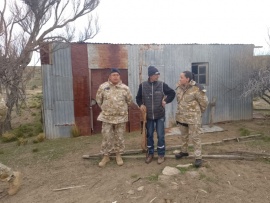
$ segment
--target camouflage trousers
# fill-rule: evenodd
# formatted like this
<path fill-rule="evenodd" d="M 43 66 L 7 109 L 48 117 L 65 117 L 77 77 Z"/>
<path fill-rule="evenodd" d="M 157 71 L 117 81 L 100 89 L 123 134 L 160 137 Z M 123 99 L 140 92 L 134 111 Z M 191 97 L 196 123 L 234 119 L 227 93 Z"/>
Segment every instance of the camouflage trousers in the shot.
<path fill-rule="evenodd" d="M 103 138 L 101 146 L 101 153 L 105 155 L 108 155 L 113 152 L 123 153 L 125 147 L 124 142 L 124 133 L 126 129 L 126 123 L 112 124 L 111 123 L 103 122 L 102 125 L 102 132 Z"/>
<path fill-rule="evenodd" d="M 0 164 L 0 180 L 5 181 L 10 181 L 13 177 L 13 173 L 12 169 L 6 166 L 1 163 Z"/>
<path fill-rule="evenodd" d="M 195 159 L 201 159 L 202 157 L 201 151 L 202 151 L 200 135 L 201 134 L 201 130 L 200 129 L 201 125 L 193 124 L 188 124 L 188 126 L 187 127 L 182 125 L 180 125 L 181 136 L 183 144 L 182 145 L 181 151 L 187 153 L 188 151 L 188 144 L 189 138 L 191 138 L 194 148 L 194 153 Z"/>

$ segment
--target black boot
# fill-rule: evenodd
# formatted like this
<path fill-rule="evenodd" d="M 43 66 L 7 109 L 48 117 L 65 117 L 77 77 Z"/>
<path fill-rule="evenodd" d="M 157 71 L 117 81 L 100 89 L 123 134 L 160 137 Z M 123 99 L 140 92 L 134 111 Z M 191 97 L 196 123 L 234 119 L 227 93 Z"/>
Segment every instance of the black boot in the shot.
<path fill-rule="evenodd" d="M 177 159 L 180 159 L 185 156 L 189 156 L 189 154 L 185 152 L 181 152 L 177 154 L 175 154 L 175 158 Z"/>
<path fill-rule="evenodd" d="M 202 165 L 202 159 L 196 159 L 194 165 L 197 169 L 198 168 Z"/>

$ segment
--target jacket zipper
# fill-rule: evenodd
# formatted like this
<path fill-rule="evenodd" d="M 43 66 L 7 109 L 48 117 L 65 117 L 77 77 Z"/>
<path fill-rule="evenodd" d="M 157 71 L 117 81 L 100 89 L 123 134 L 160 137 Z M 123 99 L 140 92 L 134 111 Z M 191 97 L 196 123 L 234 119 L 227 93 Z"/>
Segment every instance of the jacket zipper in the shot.
<path fill-rule="evenodd" d="M 152 85 L 152 109 L 153 119 L 154 121 L 154 108 L 153 95 L 153 82 Z"/>

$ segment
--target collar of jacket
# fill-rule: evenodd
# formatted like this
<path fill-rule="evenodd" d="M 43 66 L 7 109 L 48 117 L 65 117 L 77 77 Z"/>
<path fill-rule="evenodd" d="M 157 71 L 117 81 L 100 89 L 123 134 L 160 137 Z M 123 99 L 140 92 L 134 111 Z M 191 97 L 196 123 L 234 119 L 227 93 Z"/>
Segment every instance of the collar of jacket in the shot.
<path fill-rule="evenodd" d="M 148 78 L 148 83 L 153 84 L 157 83 L 159 81 L 156 81 L 150 82 L 150 78 Z"/>
<path fill-rule="evenodd" d="M 178 87 L 185 90 L 190 88 L 191 87 L 196 85 L 196 81 L 192 80 L 186 85 L 187 86 L 181 85 L 179 82 L 177 87 L 176 90 Z"/>
<path fill-rule="evenodd" d="M 115 85 L 110 81 L 108 80 L 109 85 L 119 87 L 122 85 L 122 80 L 121 80 Z"/>

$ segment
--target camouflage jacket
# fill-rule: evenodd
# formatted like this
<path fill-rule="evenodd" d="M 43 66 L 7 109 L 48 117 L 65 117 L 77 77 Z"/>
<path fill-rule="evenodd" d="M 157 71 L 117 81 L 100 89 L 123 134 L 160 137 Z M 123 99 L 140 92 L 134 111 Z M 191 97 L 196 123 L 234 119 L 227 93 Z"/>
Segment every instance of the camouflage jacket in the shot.
<path fill-rule="evenodd" d="M 97 103 L 101 109 L 101 112 L 97 119 L 97 120 L 110 123 L 116 124 L 126 122 L 128 121 L 128 106 L 131 104 L 132 100 L 132 96 L 129 87 L 124 84 L 120 81 L 117 85 L 113 85 L 112 83 L 108 81 L 100 85 L 96 95 L 96 99 Z"/>
<path fill-rule="evenodd" d="M 208 99 L 206 95 L 206 90 L 201 86 L 197 85 L 195 81 L 192 80 L 187 87 L 185 87 L 181 85 L 178 86 L 176 91 L 177 93 L 177 104 L 176 121 L 181 122 L 179 123 L 194 124 L 199 124 L 203 123 L 201 118 L 202 114 L 206 109 L 208 104 Z"/>

